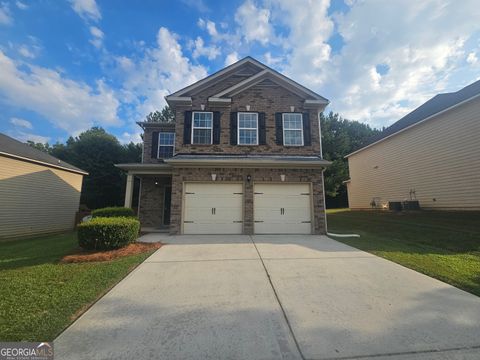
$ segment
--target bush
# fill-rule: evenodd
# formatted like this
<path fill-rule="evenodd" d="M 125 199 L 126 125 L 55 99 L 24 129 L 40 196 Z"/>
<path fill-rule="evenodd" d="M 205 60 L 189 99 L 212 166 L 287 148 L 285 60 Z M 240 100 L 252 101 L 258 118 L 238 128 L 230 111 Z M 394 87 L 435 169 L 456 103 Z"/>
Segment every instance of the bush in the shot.
<path fill-rule="evenodd" d="M 93 217 L 135 217 L 135 215 L 133 209 L 124 207 L 104 207 L 106 208 L 102 208 L 94 210 L 91 213 Z"/>
<path fill-rule="evenodd" d="M 78 225 L 78 241 L 81 248 L 92 250 L 107 250 L 116 249 L 127 245 L 135 241 L 139 233 L 140 227 L 140 223 L 137 219 L 125 217 L 96 217 L 91 220 Z"/>

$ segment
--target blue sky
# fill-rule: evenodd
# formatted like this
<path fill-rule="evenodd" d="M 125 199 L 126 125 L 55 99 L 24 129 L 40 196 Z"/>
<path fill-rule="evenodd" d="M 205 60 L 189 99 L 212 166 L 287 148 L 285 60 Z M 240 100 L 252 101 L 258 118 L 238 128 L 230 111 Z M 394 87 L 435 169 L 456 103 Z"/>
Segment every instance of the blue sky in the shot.
<path fill-rule="evenodd" d="M 365 122 L 377 127 L 389 125 L 437 93 L 457 90 L 480 78 L 480 8 L 475 0 L 458 2 L 443 0 L 403 1 L 339 0 L 331 1 L 251 0 L 211 2 L 204 0 L 160 1 L 92 0 L 0 0 L 0 131 L 21 140 L 60 142 L 93 126 L 101 126 L 113 133 L 123 142 L 139 141 L 140 128 L 135 124 L 151 111 L 163 108 L 165 96 L 249 54 L 331 100 L 330 109 L 349 119 Z"/>

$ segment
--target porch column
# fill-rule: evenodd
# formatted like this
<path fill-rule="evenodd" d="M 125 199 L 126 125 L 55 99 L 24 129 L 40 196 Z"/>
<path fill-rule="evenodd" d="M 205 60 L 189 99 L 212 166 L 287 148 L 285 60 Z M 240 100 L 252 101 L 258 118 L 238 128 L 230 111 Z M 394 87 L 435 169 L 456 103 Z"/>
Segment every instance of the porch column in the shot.
<path fill-rule="evenodd" d="M 125 201 L 124 206 L 128 208 L 131 208 L 132 204 L 133 190 L 134 181 L 133 176 L 132 174 L 128 174 L 127 177 L 126 186 L 125 197 Z"/>

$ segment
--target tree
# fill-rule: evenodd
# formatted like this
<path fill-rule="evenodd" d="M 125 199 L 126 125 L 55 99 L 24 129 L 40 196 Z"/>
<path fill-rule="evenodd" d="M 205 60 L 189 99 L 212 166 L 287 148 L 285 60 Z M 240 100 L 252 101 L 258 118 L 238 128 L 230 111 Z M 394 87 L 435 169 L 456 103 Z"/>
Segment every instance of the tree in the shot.
<path fill-rule="evenodd" d="M 42 144 L 44 143 L 35 143 L 34 141 L 28 140 L 27 139 L 27 144 L 32 147 L 44 152 L 49 153 L 50 153 L 51 149 L 50 145 L 48 143 Z"/>
<path fill-rule="evenodd" d="M 327 115 L 321 114 L 322 141 L 323 155 L 326 160 L 332 161 L 332 164 L 325 171 L 325 187 L 327 207 L 343 207 L 347 206 L 347 196 L 346 187 L 343 182 L 349 178 L 348 163 L 344 156 L 366 145 L 371 138 L 381 132 L 369 126 L 355 121 L 344 120 L 338 113 L 331 112 Z"/>
<path fill-rule="evenodd" d="M 146 122 L 152 122 L 169 123 L 173 123 L 175 120 L 175 115 L 173 110 L 167 105 L 160 111 L 155 111 L 148 114 L 146 118 Z"/>

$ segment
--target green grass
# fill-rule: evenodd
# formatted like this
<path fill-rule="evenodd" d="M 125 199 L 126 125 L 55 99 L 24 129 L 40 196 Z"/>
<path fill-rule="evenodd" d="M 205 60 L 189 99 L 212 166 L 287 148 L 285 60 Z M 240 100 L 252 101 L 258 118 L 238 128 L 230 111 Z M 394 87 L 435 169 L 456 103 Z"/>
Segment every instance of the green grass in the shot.
<path fill-rule="evenodd" d="M 51 341 L 85 309 L 145 259 L 150 253 L 129 256 L 108 262 L 83 263 L 79 264 L 59 264 L 58 260 L 78 246 L 75 233 L 69 233 L 41 238 L 0 242 L 0 341 Z"/>
<path fill-rule="evenodd" d="M 450 212 L 430 211 L 394 213 L 386 211 L 339 211 L 328 214 L 328 230 L 332 233 L 359 233 L 361 238 L 335 238 L 336 240 L 385 258 L 480 296 L 480 228 L 479 224 L 480 212 Z"/>

